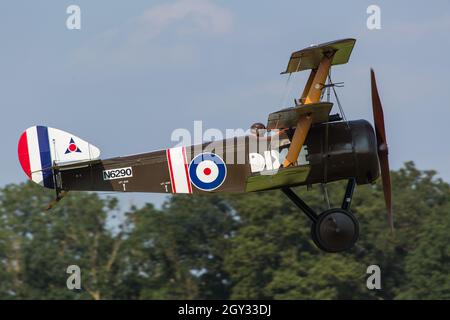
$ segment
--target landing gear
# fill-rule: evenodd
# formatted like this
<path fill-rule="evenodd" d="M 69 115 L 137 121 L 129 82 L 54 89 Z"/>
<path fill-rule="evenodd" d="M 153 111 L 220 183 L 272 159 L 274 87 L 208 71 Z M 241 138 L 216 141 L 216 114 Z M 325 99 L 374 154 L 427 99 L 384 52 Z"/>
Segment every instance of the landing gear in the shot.
<path fill-rule="evenodd" d="M 307 205 L 291 188 L 287 187 L 281 189 L 291 201 L 305 213 L 312 222 L 311 231 L 311 237 L 317 247 L 324 251 L 333 253 L 345 251 L 353 247 L 357 240 L 359 235 L 359 225 L 358 221 L 349 210 L 354 189 L 356 184 L 355 179 L 351 178 L 348 182 L 343 202 L 341 208 L 335 208 L 327 210 L 317 215 L 314 210 Z"/>
<path fill-rule="evenodd" d="M 319 215 L 317 221 L 312 224 L 311 230 L 312 238 L 317 247 L 327 252 L 341 252 L 349 249 L 353 247 L 357 240 L 359 235 L 359 225 L 357 219 L 348 211 L 337 208 L 335 209 L 331 209 L 324 212 Z"/>

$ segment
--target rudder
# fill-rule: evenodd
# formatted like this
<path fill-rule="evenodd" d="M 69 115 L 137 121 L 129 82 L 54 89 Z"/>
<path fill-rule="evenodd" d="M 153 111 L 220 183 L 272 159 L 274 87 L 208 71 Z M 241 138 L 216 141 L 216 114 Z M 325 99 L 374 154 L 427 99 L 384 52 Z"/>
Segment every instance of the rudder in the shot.
<path fill-rule="evenodd" d="M 48 188 L 54 188 L 53 165 L 68 162 L 74 162 L 94 160 L 100 158 L 100 150 L 93 145 L 71 134 L 61 130 L 44 126 L 34 126 L 25 130 L 19 138 L 18 149 L 18 155 L 21 166 L 28 178 L 36 183 Z"/>

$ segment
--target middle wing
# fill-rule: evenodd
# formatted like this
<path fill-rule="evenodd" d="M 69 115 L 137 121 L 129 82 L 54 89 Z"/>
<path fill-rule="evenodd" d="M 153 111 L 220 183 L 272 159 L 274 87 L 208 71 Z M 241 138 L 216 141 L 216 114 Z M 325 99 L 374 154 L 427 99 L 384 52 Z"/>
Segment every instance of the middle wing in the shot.
<path fill-rule="evenodd" d="M 312 117 L 312 124 L 320 123 L 328 121 L 330 112 L 334 104 L 327 102 L 319 102 L 310 104 L 287 108 L 269 114 L 267 125 L 267 129 L 273 130 L 274 129 L 278 129 L 291 128 L 296 126 L 300 118 L 301 117 L 308 114 Z"/>

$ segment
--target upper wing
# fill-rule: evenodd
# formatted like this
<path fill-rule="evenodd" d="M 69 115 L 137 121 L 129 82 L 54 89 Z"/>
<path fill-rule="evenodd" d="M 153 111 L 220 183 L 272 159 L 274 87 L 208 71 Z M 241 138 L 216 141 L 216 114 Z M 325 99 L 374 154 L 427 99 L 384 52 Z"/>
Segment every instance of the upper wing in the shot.
<path fill-rule="evenodd" d="M 325 55 L 330 52 L 335 52 L 331 64 L 332 65 L 344 64 L 348 62 L 350 56 L 356 41 L 357 40 L 349 38 L 347 39 L 343 39 L 312 46 L 292 53 L 286 69 L 282 74 L 317 68 Z"/>

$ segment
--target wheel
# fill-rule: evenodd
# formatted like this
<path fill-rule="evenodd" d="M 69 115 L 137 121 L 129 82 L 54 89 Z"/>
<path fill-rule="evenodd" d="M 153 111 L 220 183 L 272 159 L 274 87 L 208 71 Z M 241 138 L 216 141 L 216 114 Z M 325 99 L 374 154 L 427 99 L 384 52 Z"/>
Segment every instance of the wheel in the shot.
<path fill-rule="evenodd" d="M 359 236 L 359 224 L 357 219 L 348 211 L 338 208 L 323 211 L 318 217 L 317 221 L 312 224 L 311 229 L 312 240 L 313 240 L 317 247 L 324 251 L 333 253 L 340 252 L 347 250 L 354 246 Z"/>

